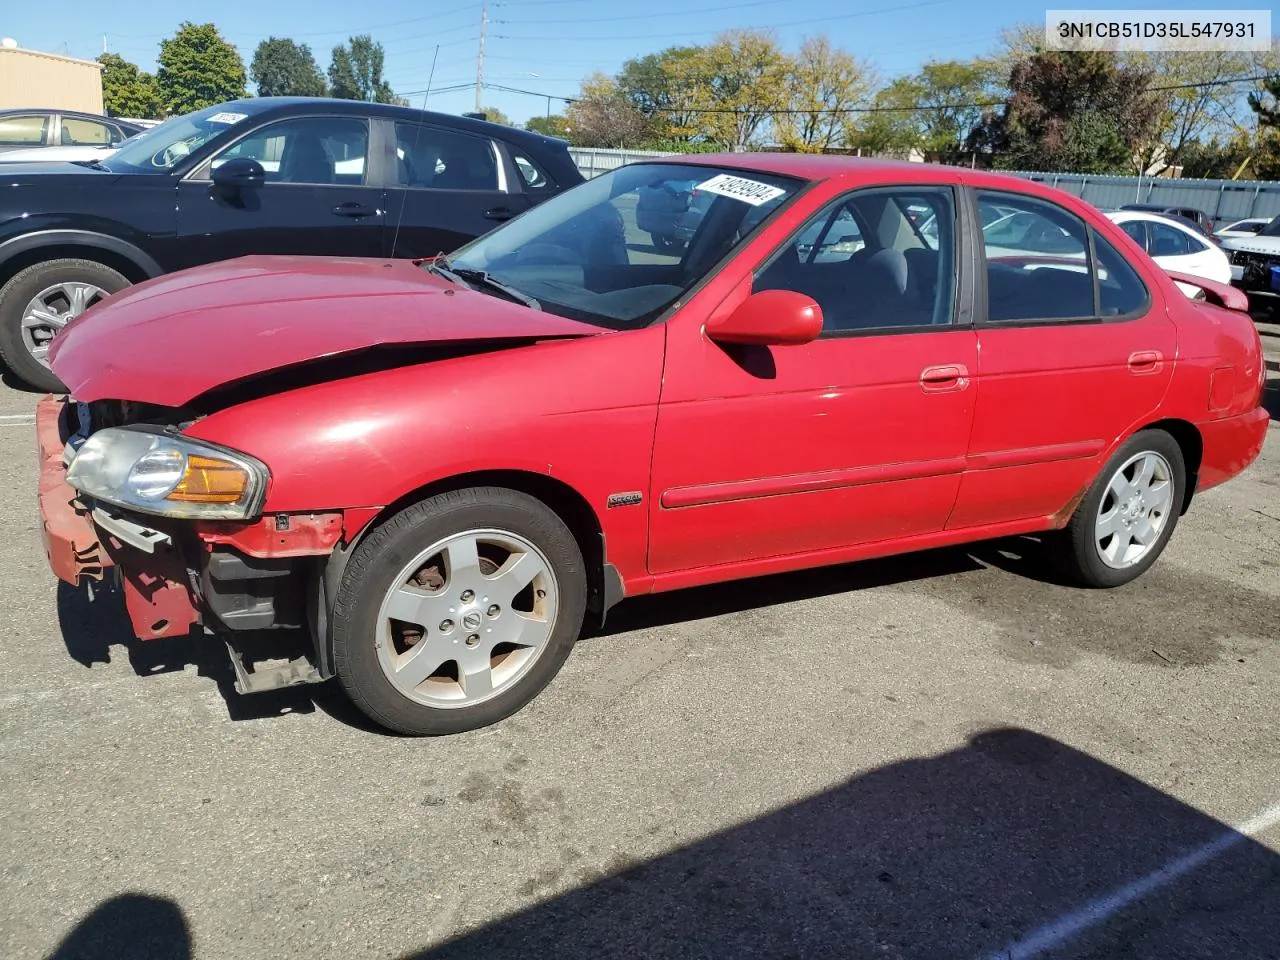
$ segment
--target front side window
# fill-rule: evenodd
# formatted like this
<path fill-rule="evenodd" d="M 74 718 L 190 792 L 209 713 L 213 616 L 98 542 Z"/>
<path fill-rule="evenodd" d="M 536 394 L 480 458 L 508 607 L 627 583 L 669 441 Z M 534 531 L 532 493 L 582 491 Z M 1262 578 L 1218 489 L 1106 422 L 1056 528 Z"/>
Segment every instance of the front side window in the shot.
<path fill-rule="evenodd" d="M 719 167 L 658 161 L 624 166 L 549 198 L 516 219 L 461 247 L 441 265 L 464 274 L 478 270 L 533 299 L 545 310 L 614 329 L 636 328 L 651 322 L 732 253 L 804 185 L 803 181 L 764 173 L 736 171 Z M 653 233 L 674 238 L 669 243 L 655 244 Z"/>
<path fill-rule="evenodd" d="M 752 291 L 784 289 L 802 293 L 816 301 L 823 311 L 824 335 L 951 324 L 953 317 L 953 286 L 955 243 L 955 209 L 953 192 L 948 188 L 879 188 L 859 191 L 822 211 L 808 222 L 795 237 L 758 272 Z"/>
<path fill-rule="evenodd" d="M 268 125 L 234 144 L 214 158 L 211 164 L 213 170 L 230 159 L 243 158 L 255 160 L 262 165 L 267 183 L 364 185 L 369 136 L 367 121 L 354 118 L 313 116 L 282 121 Z"/>
<path fill-rule="evenodd" d="M 987 271 L 988 320 L 999 322 L 1080 318 L 1095 316 L 1093 273 L 1085 224 L 1081 219 L 1057 205 L 1037 198 L 978 192 L 978 208 L 985 222 L 988 211 L 998 206 L 1012 211 L 991 220 L 982 232 Z"/>
<path fill-rule="evenodd" d="M 49 120 L 47 116 L 32 115 L 28 116 L 13 116 L 0 119 L 0 145 L 11 146 L 43 146 L 46 141 L 46 133 Z"/>
<path fill-rule="evenodd" d="M 413 123 L 397 122 L 395 126 L 397 161 L 397 181 L 400 186 L 419 189 L 496 191 L 501 188 L 498 159 L 492 140 L 471 134 Z"/>
<path fill-rule="evenodd" d="M 66 145 L 80 145 L 103 146 L 109 145 L 115 139 L 114 132 L 108 125 L 94 121 L 63 116 L 61 126 L 61 144 Z"/>

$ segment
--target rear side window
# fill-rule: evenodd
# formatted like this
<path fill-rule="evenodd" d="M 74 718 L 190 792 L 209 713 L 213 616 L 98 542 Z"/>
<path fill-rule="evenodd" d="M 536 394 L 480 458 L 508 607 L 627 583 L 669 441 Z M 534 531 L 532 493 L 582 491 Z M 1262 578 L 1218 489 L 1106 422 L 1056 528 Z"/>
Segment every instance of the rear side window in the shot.
<path fill-rule="evenodd" d="M 1108 241 L 1095 231 L 1091 229 L 1097 265 L 1099 308 L 1099 315 L 1105 317 L 1127 316 L 1141 312 L 1149 303 L 1149 292 L 1138 274 L 1118 250 Z"/>
<path fill-rule="evenodd" d="M 1154 256 L 1178 256 L 1195 254 L 1203 251 L 1206 245 L 1193 238 L 1184 232 L 1159 223 L 1151 223 L 1150 227 L 1152 239 L 1150 253 Z"/>
<path fill-rule="evenodd" d="M 402 186 L 421 189 L 494 191 L 501 189 L 500 172 L 495 145 L 488 138 L 446 129 L 405 122 L 396 122 L 397 182 Z"/>
<path fill-rule="evenodd" d="M 528 154 L 510 147 L 511 157 L 517 169 L 523 188 L 530 191 L 538 191 L 550 189 L 554 186 L 550 178 L 545 172 Z"/>
<path fill-rule="evenodd" d="M 1094 316 L 1093 266 L 1089 252 L 1088 235 L 1083 220 L 1057 205 L 1037 198 L 982 192 L 977 194 L 981 220 L 988 224 L 982 229 L 987 270 L 988 320 L 999 322 L 1080 319 Z M 989 213 L 997 206 L 1009 211 L 993 219 Z"/>
<path fill-rule="evenodd" d="M 0 119 L 0 145 L 13 146 L 41 146 L 45 144 L 47 127 L 50 119 L 46 116 L 33 115 L 29 116 L 13 116 Z"/>
<path fill-rule="evenodd" d="M 107 145 L 111 143 L 113 138 L 113 130 L 106 124 L 94 121 L 63 116 L 61 130 L 61 144 L 66 145 Z"/>

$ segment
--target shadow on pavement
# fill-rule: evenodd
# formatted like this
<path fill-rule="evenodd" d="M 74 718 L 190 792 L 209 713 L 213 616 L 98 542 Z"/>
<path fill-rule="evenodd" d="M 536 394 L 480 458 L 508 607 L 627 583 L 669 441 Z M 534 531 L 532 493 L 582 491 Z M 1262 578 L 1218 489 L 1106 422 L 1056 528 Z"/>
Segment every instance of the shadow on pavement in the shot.
<path fill-rule="evenodd" d="M 578 888 L 404 960 L 639 957 L 648 958 L 961 958 L 1012 957 L 1275 958 L 1280 946 L 1280 856 L 1250 838 L 1082 752 L 1024 729 L 982 731 L 956 752 L 888 765 L 802 802 L 609 876 L 574 876 Z"/>
<path fill-rule="evenodd" d="M 49 960 L 161 960 L 189 960 L 193 954 L 190 934 L 182 910 L 170 900 L 130 892 L 102 903 L 90 914 L 62 941 Z"/>

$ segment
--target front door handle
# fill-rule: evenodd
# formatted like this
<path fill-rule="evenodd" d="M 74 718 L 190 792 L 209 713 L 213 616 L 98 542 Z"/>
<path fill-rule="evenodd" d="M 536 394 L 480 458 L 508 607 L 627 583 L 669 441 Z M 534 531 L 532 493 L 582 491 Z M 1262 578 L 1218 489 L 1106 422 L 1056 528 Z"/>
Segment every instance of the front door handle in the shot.
<path fill-rule="evenodd" d="M 966 366 L 962 364 L 946 364 L 927 367 L 921 372 L 920 381 L 923 390 L 928 393 L 951 392 L 957 392 L 966 389 L 969 384 L 969 372 Z"/>
<path fill-rule="evenodd" d="M 357 202 L 350 201 L 338 205 L 332 208 L 333 215 L 355 218 L 360 218 L 381 215 L 381 210 L 361 204 Z"/>
<path fill-rule="evenodd" d="M 1159 371 L 1162 365 L 1163 354 L 1156 350 L 1143 350 L 1131 353 L 1127 362 L 1129 370 L 1134 373 L 1149 373 Z"/>
<path fill-rule="evenodd" d="M 483 214 L 485 218 L 498 221 L 504 221 L 514 217 L 514 212 L 510 208 L 500 206 L 487 209 Z"/>

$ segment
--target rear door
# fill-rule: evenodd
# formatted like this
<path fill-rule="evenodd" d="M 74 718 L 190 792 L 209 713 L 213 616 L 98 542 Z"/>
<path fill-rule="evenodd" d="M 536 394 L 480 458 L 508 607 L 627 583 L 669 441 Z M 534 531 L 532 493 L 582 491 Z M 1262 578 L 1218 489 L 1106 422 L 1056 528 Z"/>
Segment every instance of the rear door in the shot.
<path fill-rule="evenodd" d="M 1021 236 L 983 237 L 986 283 L 976 311 L 980 384 L 966 471 L 948 528 L 954 529 L 1051 516 L 1069 506 L 1096 474 L 1100 456 L 1118 439 L 1157 410 L 1171 379 L 1177 334 L 1160 301 L 1112 244 L 1079 217 L 1054 202 L 1019 194 L 980 189 L 973 195 L 981 215 L 997 206 L 1015 208 L 1025 222 Z"/>
<path fill-rule="evenodd" d="M 182 267 L 252 254 L 282 254 L 375 257 L 382 255 L 387 198 L 369 166 L 376 129 L 367 118 L 355 114 L 312 115 L 275 121 L 253 130 L 196 168 L 179 184 L 176 258 Z M 235 157 L 257 160 L 267 173 L 263 186 L 230 191 L 212 184 L 212 169 Z"/>
<path fill-rule="evenodd" d="M 431 256 L 453 250 L 529 208 L 532 198 L 520 187 L 498 143 L 491 138 L 427 123 L 399 120 L 389 125 L 393 130 L 394 157 L 388 160 L 391 172 L 388 194 L 389 230 L 385 248 L 386 255 L 404 258 Z"/>

